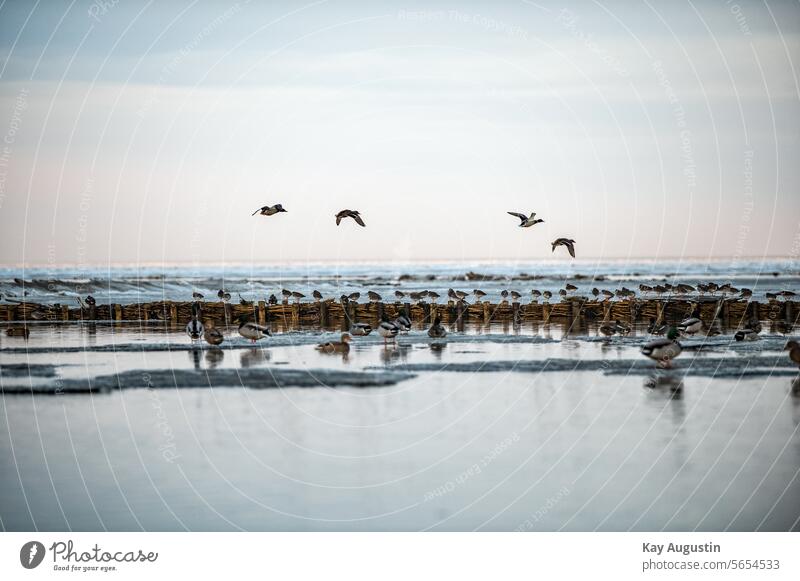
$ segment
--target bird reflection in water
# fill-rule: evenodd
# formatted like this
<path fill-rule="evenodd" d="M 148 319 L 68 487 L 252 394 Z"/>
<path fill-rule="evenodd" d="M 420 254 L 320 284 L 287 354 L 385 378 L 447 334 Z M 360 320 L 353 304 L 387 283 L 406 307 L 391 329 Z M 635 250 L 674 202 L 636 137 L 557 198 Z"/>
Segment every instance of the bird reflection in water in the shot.
<path fill-rule="evenodd" d="M 405 344 L 399 344 L 393 349 L 380 351 L 380 357 L 382 362 L 387 365 L 407 360 L 410 349 L 410 346 Z"/>
<path fill-rule="evenodd" d="M 257 366 L 266 363 L 270 358 L 270 352 L 258 348 L 252 348 L 243 350 L 240 357 L 240 364 L 242 368 L 248 368 Z"/>
<path fill-rule="evenodd" d="M 206 364 L 208 369 L 215 369 L 220 365 L 224 358 L 224 353 L 223 349 L 219 348 L 212 348 L 207 350 L 205 354 L 205 358 Z"/>
<path fill-rule="evenodd" d="M 435 342 L 430 344 L 430 350 L 432 354 L 435 358 L 441 360 L 443 352 L 447 346 L 447 343 L 443 342 Z"/>
<path fill-rule="evenodd" d="M 645 379 L 643 387 L 655 391 L 657 390 L 669 394 L 672 399 L 681 399 L 683 394 L 684 384 L 683 379 L 678 376 L 666 374 L 655 374 Z"/>
<path fill-rule="evenodd" d="M 189 357 L 192 364 L 194 370 L 197 371 L 201 370 L 200 363 L 200 356 L 201 358 L 200 350 L 196 349 L 192 349 L 189 353 Z"/>

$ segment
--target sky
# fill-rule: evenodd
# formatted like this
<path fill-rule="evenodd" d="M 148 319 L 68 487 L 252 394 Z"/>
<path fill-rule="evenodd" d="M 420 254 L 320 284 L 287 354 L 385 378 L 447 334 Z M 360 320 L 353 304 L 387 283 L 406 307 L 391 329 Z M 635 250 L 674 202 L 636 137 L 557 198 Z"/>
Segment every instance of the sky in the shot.
<path fill-rule="evenodd" d="M 618 1 L 327 1 L 305 2 L 73 0 L 0 1 L 0 265 L 100 266 L 108 264 L 322 261 L 531 260 L 552 258 L 550 242 L 558 237 L 574 238 L 578 258 L 691 258 L 798 257 L 800 249 L 800 83 L 800 2 L 723 0 L 630 3 Z M 337 228 L 333 214 L 345 208 L 361 210 L 366 229 L 347 221 Z M 506 211 L 535 212 L 546 222 L 525 230 Z M 281 202 L 288 211 L 273 217 L 250 216 L 257 207 Z"/>

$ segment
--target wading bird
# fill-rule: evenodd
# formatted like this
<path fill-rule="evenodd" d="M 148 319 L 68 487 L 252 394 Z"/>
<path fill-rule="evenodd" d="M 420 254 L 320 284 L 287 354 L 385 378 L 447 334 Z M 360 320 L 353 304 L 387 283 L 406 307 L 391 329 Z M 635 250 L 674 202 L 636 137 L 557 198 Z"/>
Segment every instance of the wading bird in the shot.
<path fill-rule="evenodd" d="M 213 320 L 209 320 L 206 324 L 206 327 L 203 336 L 206 342 L 213 346 L 217 346 L 223 343 L 224 337 L 221 331 L 215 327 Z"/>
<path fill-rule="evenodd" d="M 238 318 L 240 323 L 238 329 L 239 334 L 243 337 L 250 340 L 254 343 L 266 336 L 271 336 L 272 334 L 270 330 L 266 327 L 249 321 L 248 316 L 242 316 Z"/>
<path fill-rule="evenodd" d="M 673 326 L 668 330 L 667 338 L 655 340 L 643 346 L 641 352 L 646 356 L 657 361 L 659 367 L 667 368 L 671 367 L 672 360 L 682 352 L 682 347 L 677 340 L 678 336 L 678 332 Z"/>
<path fill-rule="evenodd" d="M 441 324 L 440 318 L 437 316 L 434 321 L 428 332 L 429 337 L 434 338 L 443 338 L 447 335 L 447 331 Z"/>

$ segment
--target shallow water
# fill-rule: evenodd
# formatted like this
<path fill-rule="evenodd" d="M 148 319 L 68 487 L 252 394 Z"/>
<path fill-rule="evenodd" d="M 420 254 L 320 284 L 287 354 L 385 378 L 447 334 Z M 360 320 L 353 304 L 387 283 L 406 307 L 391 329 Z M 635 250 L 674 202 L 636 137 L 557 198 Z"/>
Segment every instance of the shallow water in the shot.
<path fill-rule="evenodd" d="M 101 394 L 3 395 L 0 413 L 0 515 L 3 529 L 82 530 L 597 530 L 797 530 L 800 513 L 800 399 L 791 394 L 794 370 L 782 364 L 752 377 L 703 377 L 688 373 L 702 360 L 717 358 L 735 372 L 758 358 L 778 356 L 782 338 L 768 338 L 743 348 L 724 336 L 705 349 L 684 353 L 673 371 L 612 374 L 602 371 L 477 371 L 489 363 L 516 362 L 520 365 L 542 360 L 642 362 L 637 349 L 646 336 L 600 341 L 593 336 L 564 338 L 562 328 L 521 328 L 517 337 L 504 335 L 502 326 L 450 337 L 450 341 L 434 347 L 417 330 L 399 340 L 399 347 L 387 349 L 373 336 L 357 340 L 347 358 L 317 353 L 313 347 L 320 334 L 303 333 L 281 336 L 252 347 L 234 339 L 227 350 L 189 349 L 183 334 L 156 328 L 62 325 L 37 328 L 29 340 L 3 337 L 0 347 L 1 385 L 22 380 L 6 373 L 12 364 L 53 365 L 58 378 L 82 378 L 134 370 L 200 370 L 201 375 L 219 369 L 240 370 L 236 386 L 212 387 L 111 390 Z M 391 386 L 355 388 L 326 381 L 325 372 L 406 369 L 414 375 Z M 258 389 L 253 378 L 282 369 L 319 370 L 320 387 Z M 111 344 L 117 352 L 81 350 Z M 54 378 L 21 379 L 48 385 Z M 59 345 L 82 348 L 76 351 L 57 351 Z M 158 343 L 158 351 L 136 350 Z M 434 363 L 435 371 L 413 370 Z M 452 372 L 460 364 L 470 372 Z"/>

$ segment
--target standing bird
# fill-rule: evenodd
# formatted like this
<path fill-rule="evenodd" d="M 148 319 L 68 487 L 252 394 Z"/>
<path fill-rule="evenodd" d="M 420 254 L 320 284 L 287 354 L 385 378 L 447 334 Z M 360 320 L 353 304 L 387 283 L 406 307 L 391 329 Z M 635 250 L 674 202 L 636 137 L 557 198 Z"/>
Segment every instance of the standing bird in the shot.
<path fill-rule="evenodd" d="M 550 298 L 552 298 L 552 292 L 550 291 L 544 291 L 542 294 L 542 296 L 546 302 L 549 301 Z"/>
<path fill-rule="evenodd" d="M 348 299 L 351 301 L 357 302 L 361 295 L 360 296 L 360 292 L 354 292 L 348 295 Z"/>
<path fill-rule="evenodd" d="M 96 306 L 96 301 L 94 297 L 88 294 L 85 300 L 86 304 L 92 307 Z"/>
<path fill-rule="evenodd" d="M 572 292 L 578 290 L 578 287 L 572 284 L 568 283 L 565 285 L 565 289 L 569 292 Z"/>
<path fill-rule="evenodd" d="M 359 226 L 365 227 L 365 223 L 361 217 L 359 211 L 355 211 L 346 209 L 339 212 L 335 215 L 337 227 L 341 222 L 344 218 L 352 218 Z"/>
<path fill-rule="evenodd" d="M 512 290 L 510 293 L 512 300 L 512 302 L 518 302 L 522 295 L 518 291 Z"/>
<path fill-rule="evenodd" d="M 318 290 L 314 290 L 312 293 L 313 299 L 314 297 L 315 302 L 319 302 L 323 299 L 323 295 Z"/>
<path fill-rule="evenodd" d="M 519 227 L 525 228 L 533 226 L 536 224 L 544 222 L 544 220 L 540 219 L 535 219 L 536 212 L 532 212 L 529 217 L 524 214 L 515 212 L 507 212 L 507 213 L 520 219 L 521 223 L 520 222 Z"/>
<path fill-rule="evenodd" d="M 678 336 L 678 330 L 672 327 L 668 330 L 667 339 L 661 339 L 653 341 L 643 346 L 641 352 L 646 356 L 658 362 L 659 367 L 667 368 L 671 367 L 671 361 L 682 352 L 682 347 L 677 340 Z"/>
<path fill-rule="evenodd" d="M 398 301 L 402 301 L 406 294 L 401 291 L 397 290 L 393 292 L 395 296 Z"/>
<path fill-rule="evenodd" d="M 678 329 L 682 334 L 689 335 L 693 335 L 699 332 L 703 329 L 703 324 L 702 320 L 696 317 L 691 317 L 684 320 L 678 324 Z"/>
<path fill-rule="evenodd" d="M 441 319 L 437 316 L 434 321 L 428 332 L 429 337 L 434 338 L 444 338 L 447 334 L 446 329 L 441 324 Z"/>
<path fill-rule="evenodd" d="M 242 316 L 238 318 L 240 322 L 238 329 L 239 334 L 243 337 L 250 340 L 254 343 L 258 340 L 272 335 L 271 331 L 266 327 L 249 321 L 248 316 Z"/>
<path fill-rule="evenodd" d="M 378 332 L 384 339 L 384 344 L 386 347 L 387 340 L 391 338 L 393 342 L 394 342 L 399 330 L 394 324 L 384 319 L 378 326 Z"/>
<path fill-rule="evenodd" d="M 391 323 L 398 328 L 399 332 L 407 333 L 411 328 L 411 321 L 406 315 L 400 315 Z"/>
<path fill-rule="evenodd" d="M 381 295 L 377 293 L 369 290 L 367 294 L 369 299 L 372 302 L 380 302 L 382 299 Z"/>
<path fill-rule="evenodd" d="M 193 292 L 192 296 L 195 301 L 202 300 L 204 297 L 204 295 L 196 291 L 194 292 Z"/>
<path fill-rule="evenodd" d="M 558 246 L 565 246 L 571 256 L 571 257 L 575 258 L 575 252 L 574 247 L 575 241 L 571 239 L 565 238 L 559 238 L 551 243 L 553 253 Z"/>
<path fill-rule="evenodd" d="M 215 346 L 217 346 L 223 343 L 224 337 L 221 331 L 215 327 L 213 320 L 207 322 L 206 328 L 203 334 L 203 337 L 208 344 Z"/>
<path fill-rule="evenodd" d="M 218 298 L 223 301 L 226 302 L 230 301 L 232 295 L 228 292 L 224 291 L 224 289 L 220 289 L 217 294 Z"/>
<path fill-rule="evenodd" d="M 305 295 L 297 291 L 295 291 L 291 293 L 293 298 L 295 299 L 295 302 L 299 304 L 302 298 L 305 298 Z"/>
<path fill-rule="evenodd" d="M 487 294 L 483 291 L 478 289 L 473 289 L 473 294 L 477 303 L 480 303 L 482 300 L 486 295 Z"/>
<path fill-rule="evenodd" d="M 287 212 L 281 204 L 276 204 L 272 206 L 264 206 L 256 210 L 251 216 L 258 214 L 265 216 L 271 216 L 283 212 Z"/>
<path fill-rule="evenodd" d="M 531 293 L 533 301 L 538 301 L 538 299 L 542 296 L 542 292 L 537 289 L 532 289 Z"/>
<path fill-rule="evenodd" d="M 192 306 L 192 317 L 185 329 L 187 334 L 193 342 L 194 341 L 199 339 L 203 336 L 205 328 L 199 318 L 199 305 L 195 302 Z"/>
<path fill-rule="evenodd" d="M 792 340 L 787 342 L 783 350 L 789 351 L 789 356 L 791 361 L 800 366 L 800 344 L 796 341 Z"/>
<path fill-rule="evenodd" d="M 431 304 L 436 304 L 436 301 L 440 298 L 439 294 L 433 291 L 429 291 L 428 290 L 427 295 L 431 300 Z"/>
<path fill-rule="evenodd" d="M 354 336 L 366 336 L 370 334 L 372 330 L 371 324 L 363 323 L 358 322 L 352 325 L 350 329 L 350 334 Z"/>

